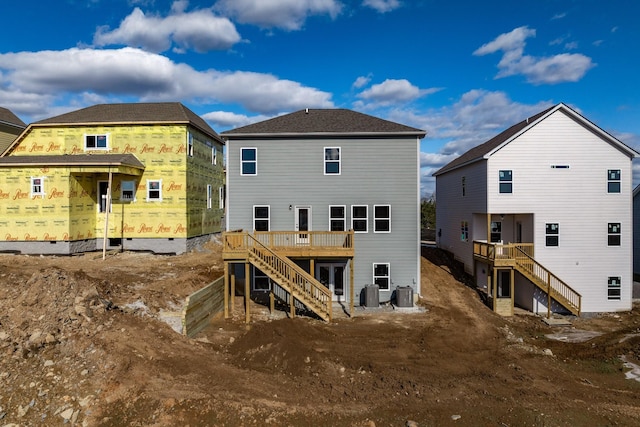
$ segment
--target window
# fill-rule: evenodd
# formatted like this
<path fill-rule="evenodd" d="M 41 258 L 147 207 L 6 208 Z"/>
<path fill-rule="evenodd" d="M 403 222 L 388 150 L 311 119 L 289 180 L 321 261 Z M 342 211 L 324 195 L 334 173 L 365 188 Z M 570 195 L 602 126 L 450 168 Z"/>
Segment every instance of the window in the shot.
<path fill-rule="evenodd" d="M 545 228 L 546 232 L 546 246 L 559 246 L 559 223 L 547 223 Z"/>
<path fill-rule="evenodd" d="M 212 185 L 208 184 L 207 187 L 207 209 L 211 209 L 212 207 Z"/>
<path fill-rule="evenodd" d="M 490 224 L 491 231 L 490 235 L 490 239 L 491 243 L 501 243 L 502 241 L 501 228 L 502 222 L 500 221 L 492 221 Z"/>
<path fill-rule="evenodd" d="M 241 175 L 257 175 L 257 148 L 241 148 Z"/>
<path fill-rule="evenodd" d="M 220 186 L 219 189 L 219 209 L 224 209 L 225 203 L 225 186 Z"/>
<path fill-rule="evenodd" d="M 190 132 L 188 135 L 187 149 L 187 153 L 189 157 L 193 157 L 194 153 L 194 149 L 193 136 Z"/>
<path fill-rule="evenodd" d="M 253 206 L 254 213 L 253 217 L 254 227 L 254 231 L 270 231 L 270 206 Z"/>
<path fill-rule="evenodd" d="M 373 283 L 377 285 L 380 290 L 390 290 L 390 263 L 373 263 Z"/>
<path fill-rule="evenodd" d="M 329 217 L 330 225 L 330 231 L 345 231 L 346 221 L 346 206 L 329 206 L 330 212 L 330 219 Z"/>
<path fill-rule="evenodd" d="M 607 292 L 608 300 L 621 300 L 621 277 L 608 277 L 608 281 Z"/>
<path fill-rule="evenodd" d="M 466 242 L 468 242 L 469 238 L 468 222 L 466 221 L 461 221 L 461 241 Z"/>
<path fill-rule="evenodd" d="M 618 168 L 614 170 L 608 170 L 608 193 L 621 193 L 621 172 Z"/>
<path fill-rule="evenodd" d="M 147 180 L 147 201 L 162 201 L 162 180 Z"/>
<path fill-rule="evenodd" d="M 462 188 L 462 195 L 463 197 L 466 196 L 466 176 L 462 176 L 461 180 Z"/>
<path fill-rule="evenodd" d="M 391 232 L 390 225 L 391 218 L 390 215 L 390 205 L 374 205 L 374 233 L 387 233 Z"/>
<path fill-rule="evenodd" d="M 268 276 L 260 270 L 254 267 L 253 268 L 253 290 L 258 291 L 269 291 L 271 288 L 271 282 Z"/>
<path fill-rule="evenodd" d="M 621 230 L 620 223 L 608 223 L 608 246 L 621 246 Z"/>
<path fill-rule="evenodd" d="M 368 205 L 352 205 L 352 216 L 351 221 L 352 229 L 357 233 L 364 233 L 368 232 Z"/>
<path fill-rule="evenodd" d="M 499 193 L 512 193 L 512 170 L 499 170 Z"/>
<path fill-rule="evenodd" d="M 211 161 L 212 165 L 216 165 L 217 163 L 217 147 L 213 146 L 211 149 Z"/>
<path fill-rule="evenodd" d="M 132 201 L 134 198 L 135 193 L 136 185 L 135 181 L 122 181 L 121 184 L 121 189 L 120 200 L 123 201 Z"/>
<path fill-rule="evenodd" d="M 108 139 L 106 134 L 101 135 L 85 135 L 85 150 L 90 149 L 100 149 L 104 150 L 108 149 Z"/>
<path fill-rule="evenodd" d="M 31 177 L 31 196 L 43 196 L 45 195 L 44 190 L 44 177 Z"/>
<path fill-rule="evenodd" d="M 324 147 L 324 175 L 330 175 L 335 174 L 339 175 L 341 170 L 340 165 L 341 167 L 340 152 L 340 147 Z"/>

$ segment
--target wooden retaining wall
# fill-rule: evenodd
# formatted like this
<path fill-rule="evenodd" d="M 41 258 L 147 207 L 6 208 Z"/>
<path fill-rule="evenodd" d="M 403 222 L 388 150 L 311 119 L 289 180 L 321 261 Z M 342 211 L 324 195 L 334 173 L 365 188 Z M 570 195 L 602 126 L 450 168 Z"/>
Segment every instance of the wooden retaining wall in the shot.
<path fill-rule="evenodd" d="M 224 311 L 224 276 L 220 278 L 192 294 L 186 299 L 182 315 L 182 333 L 187 336 L 192 337 L 207 326 L 212 317 Z"/>

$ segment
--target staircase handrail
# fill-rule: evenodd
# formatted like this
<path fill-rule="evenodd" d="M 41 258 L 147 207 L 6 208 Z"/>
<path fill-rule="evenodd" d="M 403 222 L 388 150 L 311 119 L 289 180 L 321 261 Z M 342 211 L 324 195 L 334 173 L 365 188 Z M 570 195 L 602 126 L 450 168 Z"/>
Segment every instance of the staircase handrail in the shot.
<path fill-rule="evenodd" d="M 536 260 L 521 249 L 519 248 L 515 248 L 520 255 L 521 256 L 513 256 L 518 266 L 518 267 L 528 272 L 534 277 L 548 285 L 547 294 L 551 290 L 555 295 L 564 298 L 579 314 L 581 310 L 581 294 L 571 287 Z M 526 263 L 522 262 L 522 259 L 530 261 L 531 269 Z M 546 276 L 546 278 L 544 277 L 537 270 L 541 270 Z"/>

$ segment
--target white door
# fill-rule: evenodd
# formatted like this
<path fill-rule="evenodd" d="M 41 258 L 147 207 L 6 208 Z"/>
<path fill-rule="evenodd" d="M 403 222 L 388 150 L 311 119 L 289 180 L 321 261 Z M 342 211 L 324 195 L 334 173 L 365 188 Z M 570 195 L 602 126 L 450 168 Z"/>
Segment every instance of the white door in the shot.
<path fill-rule="evenodd" d="M 346 268 L 345 264 L 331 263 L 320 263 L 316 265 L 316 278 L 332 292 L 332 301 L 345 301 L 345 272 Z"/>
<path fill-rule="evenodd" d="M 311 231 L 311 206 L 295 206 L 295 224 L 296 238 L 296 243 L 301 245 L 309 244 L 309 235 L 308 231 Z"/>

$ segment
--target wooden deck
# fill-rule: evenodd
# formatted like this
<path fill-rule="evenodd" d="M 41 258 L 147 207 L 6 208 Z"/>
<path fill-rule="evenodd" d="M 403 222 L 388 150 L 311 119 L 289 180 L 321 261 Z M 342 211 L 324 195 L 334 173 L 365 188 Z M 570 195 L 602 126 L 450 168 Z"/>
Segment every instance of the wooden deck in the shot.
<path fill-rule="evenodd" d="M 223 233 L 223 260 L 247 261 L 248 252 L 254 245 L 254 238 L 263 245 L 275 251 L 280 255 L 292 258 L 298 257 L 305 258 L 354 258 L 354 234 L 353 230 L 342 232 L 318 231 L 309 231 L 303 232 L 287 231 L 256 232 L 251 235 L 247 232 L 241 230 Z"/>

